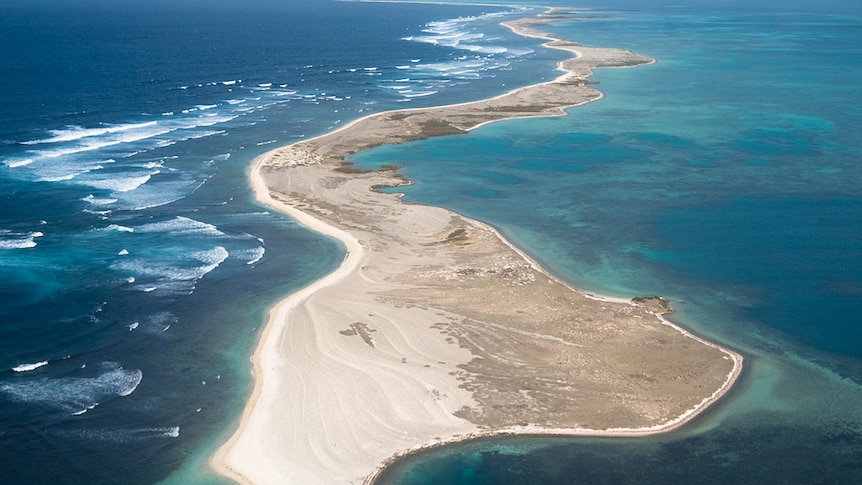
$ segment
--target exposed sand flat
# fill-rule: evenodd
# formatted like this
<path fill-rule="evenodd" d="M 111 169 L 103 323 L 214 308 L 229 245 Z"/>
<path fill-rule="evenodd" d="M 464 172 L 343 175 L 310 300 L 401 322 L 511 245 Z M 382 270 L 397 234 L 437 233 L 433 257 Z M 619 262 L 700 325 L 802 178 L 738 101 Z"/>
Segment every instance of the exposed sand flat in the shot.
<path fill-rule="evenodd" d="M 725 392 L 735 380 L 743 363 L 738 355 L 690 335 L 661 318 L 667 309 L 665 300 L 649 298 L 628 302 L 582 294 L 547 273 L 488 226 L 440 208 L 403 203 L 398 196 L 374 191 L 374 187 L 399 185 L 409 182 L 394 171 L 358 172 L 344 162 L 347 155 L 372 146 L 470 130 L 484 123 L 507 118 L 563 114 L 562 107 L 582 104 L 601 97 L 586 80 L 594 67 L 623 67 L 652 62 L 647 58 L 621 50 L 588 48 L 535 31 L 542 18 L 508 24 L 518 33 L 549 39 L 550 47 L 571 51 L 579 57 L 560 63 L 564 74 L 554 81 L 517 90 L 489 100 L 437 108 L 394 111 L 366 117 L 329 134 L 272 151 L 255 160 L 251 178 L 259 200 L 298 219 L 305 226 L 343 241 L 348 253 L 338 270 L 284 300 L 273 310 L 253 359 L 256 386 L 237 431 L 212 459 L 216 470 L 250 484 L 368 483 L 382 464 L 409 450 L 477 435 L 507 432 L 642 434 L 667 430 L 686 422 Z"/>

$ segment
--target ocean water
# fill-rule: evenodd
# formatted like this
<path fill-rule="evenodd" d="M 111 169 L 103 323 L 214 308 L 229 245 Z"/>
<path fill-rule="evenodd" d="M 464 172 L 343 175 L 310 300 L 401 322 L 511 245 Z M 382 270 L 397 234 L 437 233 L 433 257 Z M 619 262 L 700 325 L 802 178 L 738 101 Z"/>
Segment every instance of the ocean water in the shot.
<path fill-rule="evenodd" d="M 386 484 L 671 483 L 859 483 L 862 479 L 862 240 L 862 117 L 856 80 L 862 72 L 862 19 L 858 13 L 676 8 L 634 10 L 591 10 L 577 21 L 553 25 L 553 32 L 589 45 L 621 47 L 657 58 L 656 64 L 631 69 L 599 70 L 594 77 L 607 98 L 572 110 L 563 118 L 501 122 L 463 135 L 379 148 L 353 156 L 360 167 L 399 163 L 416 185 L 397 188 L 410 201 L 444 206 L 493 224 L 557 275 L 591 291 L 625 297 L 659 294 L 672 298 L 676 320 L 700 334 L 741 351 L 747 357 L 745 374 L 731 395 L 691 425 L 671 434 L 641 439 L 530 437 L 488 439 L 438 448 L 400 461 L 379 481 Z"/>
<path fill-rule="evenodd" d="M 325 1 L 183 2 L 9 1 L 0 4 L 0 279 L 0 482 L 13 484 L 214 483 L 223 481 L 207 470 L 206 458 L 232 431 L 251 388 L 249 359 L 268 308 L 282 297 L 334 269 L 344 256 L 341 244 L 305 230 L 291 220 L 254 203 L 245 172 L 253 157 L 271 148 L 320 133 L 373 111 L 481 98 L 544 79 L 560 56 L 499 26 L 499 21 L 538 12 L 531 8 L 371 4 Z"/>
<path fill-rule="evenodd" d="M 341 247 L 252 202 L 245 175 L 250 159 L 270 148 L 322 132 L 373 111 L 471 100 L 550 78 L 560 55 L 498 27 L 499 21 L 538 11 L 511 7 L 367 4 L 328 1 L 154 2 L 11 0 L 0 5 L 0 330 L 0 483 L 220 483 L 205 464 L 209 455 L 230 433 L 250 390 L 249 357 L 269 305 L 334 268 L 344 255 Z M 589 290 L 624 296 L 660 293 L 673 298 L 679 323 L 745 353 L 749 368 L 731 396 L 690 426 L 671 435 L 642 439 L 517 438 L 485 440 L 441 448 L 398 463 L 383 483 L 858 483 L 862 477 L 862 406 L 859 328 L 862 305 L 860 154 L 859 74 L 861 21 L 857 14 L 675 9 L 596 10 L 552 30 L 587 44 L 628 48 L 659 59 L 655 65 L 596 73 L 606 99 L 571 111 L 567 118 L 498 123 L 464 136 L 383 148 L 356 157 L 359 164 L 400 163 L 418 183 L 407 190 L 410 201 L 439 204 L 492 223 L 558 275 Z"/>

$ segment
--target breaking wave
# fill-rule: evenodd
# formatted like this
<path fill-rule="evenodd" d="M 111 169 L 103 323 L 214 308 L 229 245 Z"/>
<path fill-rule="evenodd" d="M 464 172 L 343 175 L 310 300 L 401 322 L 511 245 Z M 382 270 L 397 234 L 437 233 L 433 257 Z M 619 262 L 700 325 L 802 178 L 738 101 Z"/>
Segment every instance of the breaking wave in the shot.
<path fill-rule="evenodd" d="M 214 225 L 181 216 L 178 216 L 164 221 L 156 222 L 138 226 L 134 229 L 139 233 L 165 233 L 173 235 L 201 235 L 222 236 L 226 235 Z"/>
<path fill-rule="evenodd" d="M 82 439 L 106 442 L 121 443 L 125 443 L 157 439 L 177 438 L 180 434 L 180 426 L 174 426 L 172 427 L 123 428 L 97 429 L 55 430 L 53 434 L 60 437 L 75 439 Z"/>
<path fill-rule="evenodd" d="M 133 393 L 142 380 L 142 372 L 138 370 L 128 370 L 114 363 L 103 363 L 96 367 L 103 371 L 98 375 L 82 377 L 71 376 L 67 377 L 45 377 L 21 381 L 3 382 L 0 386 L 0 392 L 16 402 L 45 406 L 77 415 L 92 409 L 100 403 L 114 398 L 127 396 Z"/>
<path fill-rule="evenodd" d="M 36 238 L 45 236 L 42 232 L 36 231 L 25 233 L 21 233 L 4 230 L 0 230 L 0 249 L 21 249 L 32 248 L 37 246 Z"/>
<path fill-rule="evenodd" d="M 11 368 L 15 372 L 27 372 L 32 371 L 41 367 L 48 365 L 49 362 L 47 361 L 42 361 L 34 363 L 28 364 L 22 364 Z"/>
<path fill-rule="evenodd" d="M 229 257 L 229 252 L 223 246 L 217 246 L 209 249 L 195 251 L 185 254 L 178 254 L 158 259 L 154 257 L 136 257 L 119 261 L 113 264 L 112 268 L 133 274 L 137 283 L 134 288 L 140 291 L 148 292 L 157 290 L 162 293 L 189 293 L 193 292 L 198 281 L 216 268 Z"/>
<path fill-rule="evenodd" d="M 395 94 L 401 97 L 400 101 L 408 101 L 413 98 L 435 94 L 439 90 L 451 85 L 452 81 L 464 81 L 494 76 L 493 71 L 511 66 L 511 60 L 531 53 L 534 50 L 504 45 L 505 37 L 488 36 L 483 30 L 491 23 L 497 24 L 501 19 L 525 9 L 519 9 L 431 22 L 425 25 L 421 34 L 402 38 L 406 41 L 430 44 L 460 51 L 464 54 L 445 62 L 422 63 L 420 59 L 411 59 L 410 63 L 396 66 L 402 77 L 405 70 L 410 72 L 410 78 L 394 80 L 402 85 L 394 86 L 390 80 L 380 84 L 381 89 L 395 89 Z"/>
<path fill-rule="evenodd" d="M 86 128 L 79 126 L 69 126 L 65 129 L 53 130 L 49 132 L 53 135 L 48 138 L 24 142 L 23 145 L 32 145 L 53 143 L 73 141 L 110 134 L 120 133 L 131 130 L 139 129 L 155 125 L 156 121 L 149 121 L 151 122 L 122 124 L 118 125 L 107 125 L 97 128 Z"/>

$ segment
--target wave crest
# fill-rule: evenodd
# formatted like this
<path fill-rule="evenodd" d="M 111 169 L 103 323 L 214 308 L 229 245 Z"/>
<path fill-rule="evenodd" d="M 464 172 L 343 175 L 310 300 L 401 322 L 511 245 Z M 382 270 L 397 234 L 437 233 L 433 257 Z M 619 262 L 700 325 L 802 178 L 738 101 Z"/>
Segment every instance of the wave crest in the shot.
<path fill-rule="evenodd" d="M 42 232 L 36 231 L 26 233 L 22 233 L 5 230 L 0 230 L 0 250 L 5 249 L 23 249 L 36 247 L 37 243 L 34 239 L 45 236 Z"/>
<path fill-rule="evenodd" d="M 126 443 L 156 439 L 178 438 L 180 434 L 180 426 L 174 426 L 172 427 L 121 428 L 97 429 L 57 430 L 53 434 L 65 438 L 91 440 L 95 441 L 119 443 Z"/>
<path fill-rule="evenodd" d="M 21 364 L 11 368 L 15 372 L 27 372 L 32 371 L 41 367 L 48 365 L 49 362 L 47 361 L 42 361 L 34 363 L 28 364 Z"/>
<path fill-rule="evenodd" d="M 92 409 L 100 403 L 113 398 L 128 396 L 136 390 L 142 379 L 142 372 L 138 369 L 128 370 L 114 363 L 104 363 L 97 367 L 104 371 L 96 376 L 78 377 L 46 377 L 21 381 L 7 382 L 0 384 L 0 392 L 17 402 L 45 406 L 77 415 Z"/>

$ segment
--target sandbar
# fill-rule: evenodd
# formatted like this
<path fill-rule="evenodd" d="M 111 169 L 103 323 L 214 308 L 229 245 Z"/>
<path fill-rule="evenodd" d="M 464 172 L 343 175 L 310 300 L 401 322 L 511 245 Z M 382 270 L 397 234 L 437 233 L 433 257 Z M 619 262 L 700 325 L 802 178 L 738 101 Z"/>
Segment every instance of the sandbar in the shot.
<path fill-rule="evenodd" d="M 376 190 L 411 183 L 395 169 L 358 171 L 347 160 L 349 155 L 371 147 L 469 131 L 490 122 L 513 118 L 564 115 L 565 109 L 601 98 L 588 79 L 595 67 L 634 67 L 654 60 L 624 50 L 588 47 L 541 32 L 538 27 L 568 13 L 555 8 L 543 15 L 505 24 L 519 34 L 545 39 L 545 47 L 570 51 L 575 57 L 559 63 L 560 76 L 549 82 L 521 88 L 490 99 L 448 106 L 391 111 L 367 116 L 326 134 L 268 152 L 254 160 L 250 176 L 258 201 L 291 216 L 308 228 L 340 240 L 347 252 L 339 269 L 285 299 L 272 309 L 252 360 L 255 386 L 235 433 L 210 460 L 214 469 L 246 484 L 371 484 L 379 470 L 398 456 L 428 447 L 473 437 L 511 433 L 642 435 L 671 430 L 689 421 L 729 390 L 743 368 L 741 355 L 689 333 L 663 317 L 671 311 L 666 300 L 657 296 L 624 300 L 587 294 L 556 278 L 487 225 L 442 208 L 403 202 L 399 195 Z"/>

